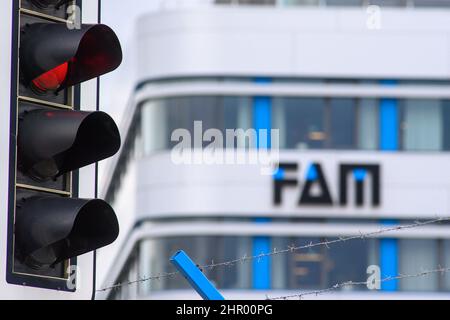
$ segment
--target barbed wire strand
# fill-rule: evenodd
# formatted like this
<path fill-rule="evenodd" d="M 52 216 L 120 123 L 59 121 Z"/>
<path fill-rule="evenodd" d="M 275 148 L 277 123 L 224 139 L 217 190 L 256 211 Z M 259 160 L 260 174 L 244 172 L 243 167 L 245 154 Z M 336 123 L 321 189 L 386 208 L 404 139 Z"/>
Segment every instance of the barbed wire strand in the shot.
<path fill-rule="evenodd" d="M 136 280 L 123 282 L 107 287 L 100 289 L 97 290 L 97 292 L 103 292 L 118 289 L 122 287 L 149 281 L 160 280 L 166 278 L 170 278 L 175 276 L 180 273 L 176 270 L 175 272 L 165 273 L 161 273 L 157 275 L 146 277 L 140 278 Z"/>
<path fill-rule="evenodd" d="M 276 248 L 269 252 L 262 252 L 257 255 L 247 255 L 231 260 L 216 263 L 212 260 L 210 264 L 199 266 L 200 270 L 211 270 L 219 267 L 230 266 L 255 260 L 260 261 L 264 258 L 277 255 L 293 253 L 302 250 L 325 246 L 330 250 L 330 245 L 355 240 L 364 240 L 368 238 L 375 238 L 382 234 L 421 227 L 441 222 L 450 221 L 450 217 L 438 217 L 434 219 L 426 221 L 416 221 L 413 223 L 406 225 L 394 225 L 396 226 L 382 228 L 372 232 L 364 233 L 360 232 L 356 235 L 351 236 L 339 237 L 334 240 L 325 240 L 318 242 L 310 242 L 309 244 L 298 246 L 291 245 L 285 249 L 279 250 Z M 121 288 L 122 287 L 145 282 L 165 279 L 174 277 L 180 273 L 176 271 L 174 272 L 166 273 L 162 273 L 155 275 L 141 278 L 136 280 L 123 282 L 97 290 L 97 292 L 102 292 Z"/>
<path fill-rule="evenodd" d="M 267 300 L 286 300 L 295 298 L 300 300 L 304 298 L 303 297 L 312 295 L 317 296 L 333 292 L 345 287 L 354 286 L 365 286 L 372 285 L 376 283 L 380 283 L 397 280 L 401 280 L 409 278 L 416 278 L 438 273 L 443 274 L 450 272 L 450 268 L 439 267 L 439 268 L 432 270 L 424 271 L 414 274 L 400 274 L 396 276 L 390 276 L 380 279 L 376 279 L 372 280 L 355 282 L 356 281 L 349 281 L 338 283 L 331 287 L 323 289 L 312 291 L 305 292 L 297 294 L 293 294 L 284 296 L 280 296 L 271 298 L 267 296 Z"/>

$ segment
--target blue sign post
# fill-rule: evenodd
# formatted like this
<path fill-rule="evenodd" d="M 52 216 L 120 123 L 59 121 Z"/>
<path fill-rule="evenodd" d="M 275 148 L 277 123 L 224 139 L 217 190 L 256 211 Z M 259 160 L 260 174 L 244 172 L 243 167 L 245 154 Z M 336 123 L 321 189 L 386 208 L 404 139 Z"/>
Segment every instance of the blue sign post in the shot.
<path fill-rule="evenodd" d="M 223 296 L 220 293 L 207 278 L 201 271 L 198 267 L 189 257 L 184 251 L 180 250 L 171 257 L 170 261 L 178 270 L 188 281 L 189 283 L 197 292 L 204 300 L 225 300 Z"/>

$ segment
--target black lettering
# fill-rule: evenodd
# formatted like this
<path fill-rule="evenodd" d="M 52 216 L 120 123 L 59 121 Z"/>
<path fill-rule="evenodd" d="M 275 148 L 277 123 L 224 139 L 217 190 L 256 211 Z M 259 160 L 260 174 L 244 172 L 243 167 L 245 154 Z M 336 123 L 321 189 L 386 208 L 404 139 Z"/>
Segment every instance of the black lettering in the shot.
<path fill-rule="evenodd" d="M 294 187 L 298 185 L 298 180 L 291 178 L 285 179 L 283 174 L 287 171 L 298 171 L 298 163 L 279 163 L 278 173 L 274 177 L 273 182 L 274 180 L 274 184 L 273 203 L 276 205 L 280 205 L 282 200 L 282 191 L 284 187 Z"/>
<path fill-rule="evenodd" d="M 320 163 L 313 163 L 308 170 L 309 170 L 305 185 L 302 192 L 299 202 L 299 204 L 304 205 L 332 205 L 333 203 L 326 180 L 321 167 Z M 319 185 L 321 191 L 320 195 L 312 195 L 312 188 L 315 184 Z M 309 173 L 313 172 L 313 174 Z"/>
<path fill-rule="evenodd" d="M 339 185 L 340 189 L 340 203 L 342 206 L 347 204 L 348 200 L 348 187 L 347 183 L 349 174 L 352 174 L 355 182 L 355 202 L 357 206 L 362 206 L 364 203 L 364 182 L 368 174 L 372 175 L 371 176 L 371 191 L 372 197 L 371 202 L 372 206 L 380 206 L 380 166 L 372 164 L 342 164 L 340 167 Z"/>

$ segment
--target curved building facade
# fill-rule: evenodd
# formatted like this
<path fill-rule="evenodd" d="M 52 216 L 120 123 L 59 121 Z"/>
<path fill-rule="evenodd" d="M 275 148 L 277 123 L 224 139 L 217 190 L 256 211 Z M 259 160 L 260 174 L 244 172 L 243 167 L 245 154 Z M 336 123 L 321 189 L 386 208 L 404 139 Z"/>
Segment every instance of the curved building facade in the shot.
<path fill-rule="evenodd" d="M 283 253 L 251 260 L 246 257 L 372 232 L 384 227 L 409 224 L 448 215 L 450 210 L 450 35 L 448 1 L 381 1 L 381 7 L 365 7 L 377 1 L 322 1 L 316 6 L 314 1 L 268 1 L 228 4 L 224 1 L 186 8 L 167 10 L 142 16 L 137 25 L 139 78 L 128 113 L 126 138 L 120 156 L 114 165 L 105 196 L 119 214 L 133 214 L 135 223 L 125 238 L 103 287 L 162 274 L 160 281 L 145 281 L 104 292 L 105 299 L 128 299 L 197 298 L 196 294 L 181 277 L 164 275 L 173 271 L 168 258 L 182 248 L 201 266 L 238 259 L 238 263 L 202 270 L 228 299 L 258 299 L 327 288 L 346 281 L 367 281 L 369 266 L 379 266 L 382 277 L 416 273 L 442 266 L 450 267 L 450 225 L 445 223 L 381 234 L 373 237 Z M 261 174 L 261 162 L 250 164 L 195 161 L 197 149 L 188 165 L 174 162 L 174 151 L 180 142 L 176 135 L 177 129 L 190 134 L 192 146 L 205 149 L 213 140 L 207 132 L 220 132 L 225 141 L 228 129 L 275 130 L 265 147 L 278 148 L 273 174 Z M 349 286 L 323 298 L 450 298 L 450 276 L 433 274 L 425 277 L 383 282 L 380 290 L 369 290 L 364 286 Z M 248 136 L 226 141 L 229 150 L 255 152 Z"/>

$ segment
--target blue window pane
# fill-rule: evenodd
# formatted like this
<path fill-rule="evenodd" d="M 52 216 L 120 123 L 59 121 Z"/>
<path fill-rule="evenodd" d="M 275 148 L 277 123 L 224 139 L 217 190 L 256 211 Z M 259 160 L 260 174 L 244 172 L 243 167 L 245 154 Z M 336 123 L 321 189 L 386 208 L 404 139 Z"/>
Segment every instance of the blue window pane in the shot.
<path fill-rule="evenodd" d="M 443 138 L 443 150 L 450 150 L 450 101 L 446 100 L 448 101 L 443 101 L 442 108 L 442 117 L 443 135 L 442 140 Z"/>
<path fill-rule="evenodd" d="M 356 137 L 355 128 L 356 104 L 354 99 L 344 99 L 338 98 L 330 100 L 330 123 L 329 146 L 334 149 L 351 149 L 355 148 Z"/>
<path fill-rule="evenodd" d="M 326 137 L 324 122 L 325 116 L 325 100 L 318 98 L 282 98 L 275 101 L 274 120 L 274 128 L 280 130 L 280 136 L 282 137 L 281 146 L 285 148 L 296 149 L 319 149 L 323 148 Z"/>

